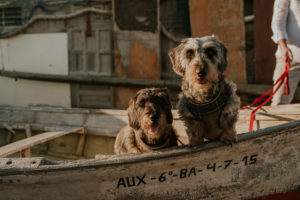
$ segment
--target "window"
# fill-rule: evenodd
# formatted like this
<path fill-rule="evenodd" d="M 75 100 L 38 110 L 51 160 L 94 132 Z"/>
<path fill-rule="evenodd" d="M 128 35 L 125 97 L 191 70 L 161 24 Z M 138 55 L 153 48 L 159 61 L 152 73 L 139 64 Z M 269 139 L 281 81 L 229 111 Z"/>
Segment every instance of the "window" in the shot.
<path fill-rule="evenodd" d="M 108 29 L 101 29 L 92 30 L 92 34 L 90 37 L 86 37 L 84 28 L 80 28 L 74 29 L 68 31 L 69 61 L 69 70 L 70 74 L 74 74 L 105 75 L 112 75 L 113 70 L 112 69 L 112 46 L 111 25 Z M 110 86 L 102 86 L 91 84 L 77 84 L 73 83 L 71 86 L 71 101 L 72 107 L 91 108 L 114 108 L 114 87 Z M 102 28 L 106 26 L 103 24 Z"/>
<path fill-rule="evenodd" d="M 96 30 L 92 31 L 92 36 L 88 37 L 85 36 L 85 32 L 82 28 L 78 30 L 71 30 L 69 34 L 69 38 L 70 66 L 70 73 L 84 73 L 91 74 L 108 75 L 112 75 L 112 47 L 111 32 L 107 30 Z"/>
<path fill-rule="evenodd" d="M 0 22 L 2 27 L 7 26 L 17 26 L 22 25 L 22 9 L 19 7 L 13 7 L 9 8 L 1 8 L 0 11 Z"/>

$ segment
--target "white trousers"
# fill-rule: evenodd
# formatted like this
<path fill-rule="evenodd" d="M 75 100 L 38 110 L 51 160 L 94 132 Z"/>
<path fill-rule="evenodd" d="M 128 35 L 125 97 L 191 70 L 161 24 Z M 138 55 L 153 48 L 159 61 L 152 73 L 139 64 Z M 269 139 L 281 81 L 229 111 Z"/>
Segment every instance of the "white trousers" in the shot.
<path fill-rule="evenodd" d="M 290 104 L 292 101 L 300 79 L 300 63 L 291 62 L 290 65 L 291 67 L 289 73 L 288 72 L 289 80 L 290 94 L 287 96 L 284 95 L 284 84 L 282 84 L 282 85 L 277 92 L 277 93 L 274 94 L 271 105 Z M 284 73 L 285 69 L 285 63 L 282 59 L 277 57 L 276 60 L 276 66 L 273 75 L 273 82 L 274 84 L 283 73 Z M 273 88 L 276 89 L 276 88 L 277 87 Z"/>

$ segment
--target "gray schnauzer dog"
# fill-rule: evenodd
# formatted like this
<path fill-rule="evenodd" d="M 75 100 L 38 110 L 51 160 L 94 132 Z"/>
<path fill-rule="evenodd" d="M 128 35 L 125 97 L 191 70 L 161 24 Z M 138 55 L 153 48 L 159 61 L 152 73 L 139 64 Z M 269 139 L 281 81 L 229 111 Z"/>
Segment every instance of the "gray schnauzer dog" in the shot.
<path fill-rule="evenodd" d="M 186 127 L 190 145 L 196 145 L 203 144 L 205 138 L 209 140 L 221 140 L 223 143 L 232 145 L 237 142 L 237 138 L 235 125 L 237 121 L 240 104 L 240 100 L 236 93 L 236 85 L 232 82 L 225 79 L 223 73 L 227 67 L 227 47 L 214 36 L 207 36 L 199 38 L 191 38 L 183 39 L 180 45 L 169 51 L 169 55 L 173 66 L 173 70 L 178 74 L 183 77 L 182 84 L 182 93 L 179 100 L 179 115 L 184 122 Z"/>

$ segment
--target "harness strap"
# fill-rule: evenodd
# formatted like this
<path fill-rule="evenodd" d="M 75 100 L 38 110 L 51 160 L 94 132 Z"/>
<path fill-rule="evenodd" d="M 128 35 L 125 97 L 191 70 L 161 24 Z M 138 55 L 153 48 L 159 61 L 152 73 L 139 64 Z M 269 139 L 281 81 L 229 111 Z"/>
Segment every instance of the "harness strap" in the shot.
<path fill-rule="evenodd" d="M 217 112 L 221 112 L 227 101 L 227 95 L 225 95 L 225 90 L 223 87 L 217 95 L 216 98 L 209 102 L 205 103 L 196 103 L 190 100 L 183 95 L 183 98 L 186 99 L 187 103 L 187 105 L 186 103 L 188 109 L 195 117 L 200 118 L 203 116 L 211 114 Z"/>
<path fill-rule="evenodd" d="M 151 146 L 147 144 L 141 139 L 139 135 L 139 131 L 142 131 L 140 130 L 138 131 L 134 131 L 136 142 L 137 140 L 137 145 L 141 150 L 141 148 L 146 150 L 148 151 L 159 150 L 170 146 L 170 138 L 167 138 L 165 142 L 162 145 L 158 146 Z"/>

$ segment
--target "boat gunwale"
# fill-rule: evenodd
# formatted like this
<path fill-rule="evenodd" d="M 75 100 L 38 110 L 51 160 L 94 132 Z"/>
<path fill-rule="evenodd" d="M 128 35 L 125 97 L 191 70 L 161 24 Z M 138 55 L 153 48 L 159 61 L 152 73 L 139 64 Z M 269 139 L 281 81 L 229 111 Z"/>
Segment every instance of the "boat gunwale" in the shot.
<path fill-rule="evenodd" d="M 226 145 L 218 141 L 214 141 L 212 142 L 208 142 L 201 146 L 190 147 L 186 146 L 182 147 L 175 147 L 167 149 L 171 151 L 158 152 L 154 152 L 139 154 L 108 155 L 104 155 L 104 159 L 99 159 L 95 158 L 91 159 L 75 160 L 68 160 L 55 162 L 51 163 L 52 162 L 47 160 L 46 164 L 42 164 L 37 167 L 19 168 L 12 168 L 0 169 L 0 176 L 17 175 L 26 175 L 47 172 L 62 171 L 84 169 L 82 168 L 91 169 L 96 169 L 109 166 L 113 166 L 123 164 L 127 164 L 143 162 L 168 158 L 172 157 L 176 157 L 188 154 L 192 154 Z M 285 129 L 300 127 L 300 120 L 290 122 L 276 126 L 266 128 L 255 131 L 243 133 L 238 135 L 239 142 L 241 142 L 260 137 L 278 133 Z M 23 159 L 21 158 L 5 158 L 8 159 Z"/>

